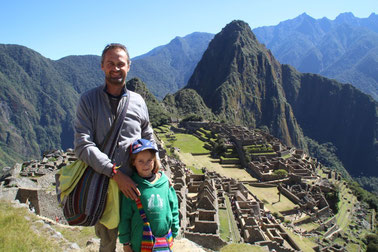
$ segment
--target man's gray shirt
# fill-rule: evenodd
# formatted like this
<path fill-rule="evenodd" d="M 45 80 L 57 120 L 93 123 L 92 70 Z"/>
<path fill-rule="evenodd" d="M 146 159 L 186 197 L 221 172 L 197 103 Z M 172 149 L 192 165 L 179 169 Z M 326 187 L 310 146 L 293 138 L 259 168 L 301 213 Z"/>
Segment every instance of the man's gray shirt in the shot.
<path fill-rule="evenodd" d="M 86 92 L 81 96 L 77 107 L 74 125 L 75 134 L 74 139 L 74 147 L 76 156 L 98 172 L 111 176 L 113 163 L 121 167 L 120 169 L 126 174 L 132 176 L 132 171 L 128 164 L 129 152 L 130 154 L 129 146 L 136 140 L 142 138 L 150 140 L 154 143 L 153 135 L 153 131 L 149 121 L 148 109 L 144 100 L 139 94 L 129 91 L 127 96 L 123 96 L 119 102 L 117 113 L 120 113 L 126 104 L 127 99 L 130 99 L 126 115 L 120 131 L 119 141 L 112 160 L 104 153 L 99 150 L 99 147 L 103 142 L 115 118 L 112 114 L 108 95 L 104 90 L 104 86 L 100 86 Z"/>

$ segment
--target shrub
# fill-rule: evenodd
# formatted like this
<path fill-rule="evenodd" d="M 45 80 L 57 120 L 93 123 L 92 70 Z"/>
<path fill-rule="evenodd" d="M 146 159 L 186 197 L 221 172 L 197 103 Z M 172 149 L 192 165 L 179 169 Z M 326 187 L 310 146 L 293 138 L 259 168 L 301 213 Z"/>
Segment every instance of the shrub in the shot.
<path fill-rule="evenodd" d="M 274 170 L 276 171 L 272 172 L 280 178 L 282 178 L 287 177 L 288 173 L 286 170 L 282 169 L 277 169 L 279 170 Z"/>
<path fill-rule="evenodd" d="M 183 119 L 182 118 L 182 122 L 191 121 L 203 121 L 203 117 L 201 115 L 191 114 L 187 116 Z"/>
<path fill-rule="evenodd" d="M 217 158 L 224 155 L 227 151 L 227 147 L 225 143 L 225 139 L 218 137 L 217 141 L 215 143 L 211 152 L 211 156 L 215 158 Z"/>

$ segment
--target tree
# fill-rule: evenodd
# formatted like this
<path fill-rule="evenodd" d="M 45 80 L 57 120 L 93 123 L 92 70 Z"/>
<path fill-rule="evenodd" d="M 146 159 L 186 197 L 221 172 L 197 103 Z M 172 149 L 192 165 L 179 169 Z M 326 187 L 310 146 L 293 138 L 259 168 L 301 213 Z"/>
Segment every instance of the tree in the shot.
<path fill-rule="evenodd" d="M 217 158 L 225 154 L 227 150 L 227 147 L 224 138 L 218 136 L 218 137 L 215 143 L 211 152 L 211 156 L 215 158 Z"/>
<path fill-rule="evenodd" d="M 335 189 L 325 194 L 325 197 L 328 203 L 334 214 L 337 214 L 339 210 L 339 208 L 338 203 L 340 199 L 339 198 L 339 190 L 340 189 L 336 188 Z"/>
<path fill-rule="evenodd" d="M 201 115 L 191 114 L 187 116 L 183 119 L 182 120 L 183 122 L 190 121 L 202 121 L 203 119 L 203 117 Z"/>
<path fill-rule="evenodd" d="M 282 169 L 277 169 L 279 170 L 274 170 L 274 172 L 272 172 L 280 178 L 284 178 L 287 177 L 288 173 L 286 170 Z"/>
<path fill-rule="evenodd" d="M 365 251 L 369 252 L 378 251 L 378 235 L 376 234 L 370 234 L 366 236 L 367 244 L 367 250 Z"/>

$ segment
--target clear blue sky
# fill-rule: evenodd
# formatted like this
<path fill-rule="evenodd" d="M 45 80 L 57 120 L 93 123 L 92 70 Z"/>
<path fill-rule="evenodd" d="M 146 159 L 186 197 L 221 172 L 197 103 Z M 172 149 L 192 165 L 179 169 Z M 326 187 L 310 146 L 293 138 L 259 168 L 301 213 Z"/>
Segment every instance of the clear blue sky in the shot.
<path fill-rule="evenodd" d="M 105 45 L 111 42 L 119 42 L 124 44 L 128 47 L 131 58 L 143 54 L 158 46 L 166 44 L 176 36 L 184 36 L 197 31 L 217 34 L 225 26 L 233 20 L 238 19 L 247 22 L 252 29 L 262 26 L 276 25 L 281 21 L 292 19 L 305 12 L 316 19 L 326 17 L 332 20 L 341 13 L 351 12 L 357 17 L 366 18 L 373 12 L 378 13 L 378 0 L 372 0 L 233 0 L 194 0 L 188 1 L 174 0 L 34 0 L 2 0 L 0 7 L 0 44 L 18 44 L 31 48 L 46 57 L 54 60 L 70 55 L 100 54 Z"/>

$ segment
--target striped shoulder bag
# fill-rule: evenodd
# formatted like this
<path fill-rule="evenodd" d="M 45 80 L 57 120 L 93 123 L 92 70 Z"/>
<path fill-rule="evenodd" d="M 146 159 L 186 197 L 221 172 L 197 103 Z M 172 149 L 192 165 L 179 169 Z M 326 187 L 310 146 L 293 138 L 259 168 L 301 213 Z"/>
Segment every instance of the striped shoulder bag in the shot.
<path fill-rule="evenodd" d="M 61 168 L 56 174 L 55 178 L 56 182 L 56 189 L 58 200 L 63 209 L 63 214 L 69 225 L 78 226 L 94 226 L 101 218 L 106 206 L 106 201 L 109 184 L 109 177 L 104 174 L 99 173 L 79 159 L 74 162 Z M 106 136 L 104 141 L 100 148 L 100 150 L 112 157 L 119 138 L 119 133 L 125 117 L 130 99 L 130 93 L 127 89 L 127 100 L 125 105 L 121 112 L 118 113 L 109 131 Z M 73 176 L 74 173 L 79 176 Z"/>
<path fill-rule="evenodd" d="M 152 233 L 149 221 L 148 220 L 144 210 L 139 196 L 137 200 L 136 199 L 136 204 L 141 217 L 143 221 L 143 230 L 141 246 L 141 252 L 148 252 L 155 251 L 166 252 L 170 252 L 172 251 L 173 243 L 173 238 L 172 233 L 170 228 L 166 236 L 160 237 L 155 237 Z"/>

